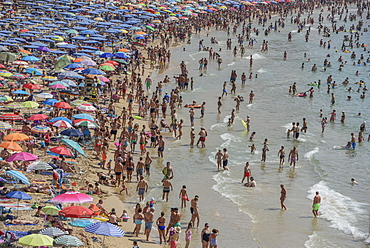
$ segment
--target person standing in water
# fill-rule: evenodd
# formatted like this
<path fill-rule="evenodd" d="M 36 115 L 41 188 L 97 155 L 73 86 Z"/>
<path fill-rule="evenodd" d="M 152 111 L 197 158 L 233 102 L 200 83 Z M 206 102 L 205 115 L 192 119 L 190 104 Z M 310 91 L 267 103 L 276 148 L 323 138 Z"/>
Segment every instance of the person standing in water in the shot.
<path fill-rule="evenodd" d="M 286 189 L 285 189 L 283 184 L 280 185 L 281 189 L 281 193 L 280 191 L 281 195 L 280 198 L 281 208 L 285 210 L 287 210 L 286 205 L 285 207 L 284 202 L 286 199 Z"/>
<path fill-rule="evenodd" d="M 283 166 L 283 165 L 285 161 L 285 153 L 284 146 L 281 146 L 281 148 L 278 153 L 279 158 L 280 160 L 280 164 L 279 162 L 280 167 Z"/>
<path fill-rule="evenodd" d="M 321 198 L 318 191 L 317 191 L 315 196 L 313 200 L 313 203 L 312 208 L 313 208 L 312 212 L 314 215 L 314 217 L 318 217 L 318 211 L 320 207 L 321 199 Z"/>
<path fill-rule="evenodd" d="M 288 161 L 290 160 L 290 166 L 292 166 L 292 163 L 295 168 L 296 163 L 297 162 L 299 157 L 298 156 L 298 151 L 295 146 L 294 146 L 292 150 L 290 152 L 288 156 L 288 158 L 289 156 Z"/>
<path fill-rule="evenodd" d="M 246 178 L 247 178 L 247 182 L 248 184 L 251 176 L 251 171 L 249 163 L 250 162 L 246 162 L 246 164 L 244 168 L 244 173 L 243 178 L 241 183 L 243 183 L 245 179 Z"/>

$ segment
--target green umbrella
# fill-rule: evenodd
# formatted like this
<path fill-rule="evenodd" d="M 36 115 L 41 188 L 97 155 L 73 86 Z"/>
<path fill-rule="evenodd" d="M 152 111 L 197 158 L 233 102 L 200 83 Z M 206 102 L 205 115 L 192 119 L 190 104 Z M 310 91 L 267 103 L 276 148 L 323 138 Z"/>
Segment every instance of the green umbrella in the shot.
<path fill-rule="evenodd" d="M 152 27 L 147 25 L 145 27 L 150 30 L 153 31 L 154 31 L 156 30 Z"/>
<path fill-rule="evenodd" d="M 12 53 L 6 52 L 0 52 L 0 60 L 8 62 L 12 62 L 16 60 L 16 55 Z"/>
<path fill-rule="evenodd" d="M 61 139 L 61 142 L 67 146 L 74 150 L 85 157 L 86 157 L 85 153 L 80 145 L 76 142 L 72 140 L 68 139 Z"/>
<path fill-rule="evenodd" d="M 73 247 L 83 246 L 84 245 L 81 240 L 74 236 L 70 235 L 64 235 L 55 239 L 55 243 L 58 244 L 60 244 L 68 247 L 72 246 Z"/>
<path fill-rule="evenodd" d="M 25 107 L 21 104 L 17 102 L 13 102 L 11 103 L 10 103 L 4 106 L 7 108 L 12 109 L 20 109 Z"/>
<path fill-rule="evenodd" d="M 64 32 L 72 34 L 78 34 L 78 31 L 77 31 L 73 29 L 70 29 Z"/>
<path fill-rule="evenodd" d="M 102 66 L 100 66 L 99 69 L 106 71 L 114 71 L 115 69 L 110 66 L 106 65 Z"/>
<path fill-rule="evenodd" d="M 31 246 L 45 246 L 52 247 L 53 245 L 54 240 L 50 237 L 46 235 L 38 234 L 33 234 L 22 237 L 18 241 L 18 243 L 22 245 Z"/>
<path fill-rule="evenodd" d="M 113 59 L 113 60 L 122 64 L 127 64 L 125 65 L 130 64 L 128 62 L 122 59 Z"/>
<path fill-rule="evenodd" d="M 32 101 L 25 101 L 27 102 L 23 102 L 22 105 L 26 108 L 36 108 L 40 105 L 36 102 Z"/>
<path fill-rule="evenodd" d="M 48 215 L 55 216 L 53 215 L 58 215 L 60 210 L 60 209 L 54 206 L 46 206 L 42 208 L 42 212 L 43 212 Z"/>

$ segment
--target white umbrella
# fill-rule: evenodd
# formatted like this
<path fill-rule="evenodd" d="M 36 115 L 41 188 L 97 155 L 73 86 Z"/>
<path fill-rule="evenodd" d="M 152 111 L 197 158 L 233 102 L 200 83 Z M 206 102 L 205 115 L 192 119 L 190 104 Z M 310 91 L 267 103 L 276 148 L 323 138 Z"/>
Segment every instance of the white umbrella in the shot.
<path fill-rule="evenodd" d="M 56 127 L 67 128 L 72 128 L 72 125 L 68 122 L 63 120 L 59 120 L 55 122 L 52 124 L 52 125 Z"/>
<path fill-rule="evenodd" d="M 34 170 L 53 170 L 53 167 L 47 163 L 42 161 L 37 161 L 32 163 L 28 166 L 26 171 L 29 172 L 33 171 Z"/>
<path fill-rule="evenodd" d="M 36 97 L 42 98 L 49 99 L 53 98 L 53 95 L 49 93 L 39 93 L 41 94 L 37 94 Z"/>
<path fill-rule="evenodd" d="M 65 235 L 66 233 L 59 228 L 53 227 L 48 227 L 50 228 L 46 228 L 40 231 L 39 234 L 41 234 L 46 235 L 51 237 Z"/>

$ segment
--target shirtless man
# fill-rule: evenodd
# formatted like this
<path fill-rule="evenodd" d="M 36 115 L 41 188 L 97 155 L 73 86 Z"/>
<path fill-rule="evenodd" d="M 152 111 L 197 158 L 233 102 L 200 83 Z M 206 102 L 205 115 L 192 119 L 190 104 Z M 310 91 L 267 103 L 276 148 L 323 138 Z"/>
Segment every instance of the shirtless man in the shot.
<path fill-rule="evenodd" d="M 306 133 L 307 131 L 307 122 L 306 118 L 303 118 L 303 122 L 302 126 L 301 131 L 302 132 Z"/>
<path fill-rule="evenodd" d="M 199 198 L 196 194 L 194 198 L 194 199 L 191 200 L 191 204 L 190 211 L 192 215 L 190 223 L 191 222 L 195 227 L 195 220 L 197 220 L 197 228 L 199 228 L 199 225 L 200 219 L 198 205 Z"/>
<path fill-rule="evenodd" d="M 120 128 L 121 125 L 120 124 L 117 120 L 116 117 L 113 121 L 113 122 L 110 123 L 111 129 L 110 134 L 113 135 L 113 141 L 116 140 L 117 133 L 119 128 Z"/>
<path fill-rule="evenodd" d="M 199 143 L 201 143 L 201 147 L 204 148 L 205 146 L 206 136 L 208 135 L 207 132 L 204 127 L 201 127 L 201 131 L 197 134 L 200 135 L 199 139 L 197 143 L 197 147 Z"/>
<path fill-rule="evenodd" d="M 225 170 L 228 170 L 229 168 L 227 167 L 228 163 L 228 158 L 229 156 L 226 148 L 223 149 L 224 153 L 222 157 L 223 163 L 222 161 L 223 165 L 223 169 Z"/>
<path fill-rule="evenodd" d="M 356 138 L 354 134 L 355 133 L 351 133 L 351 140 L 352 148 L 355 149 L 356 147 Z"/>
<path fill-rule="evenodd" d="M 146 241 L 149 241 L 150 232 L 151 232 L 154 220 L 154 208 L 150 208 L 150 211 L 148 211 L 144 213 L 145 229 Z"/>
<path fill-rule="evenodd" d="M 166 202 L 168 202 L 169 192 L 172 191 L 173 191 L 173 187 L 171 181 L 167 178 L 166 177 L 162 180 L 163 186 L 163 192 L 162 199 L 163 201 L 166 196 Z"/>
<path fill-rule="evenodd" d="M 299 158 L 298 153 L 298 151 L 295 146 L 294 146 L 292 150 L 290 152 L 288 156 L 288 158 L 289 156 L 288 161 L 290 160 L 290 166 L 292 166 L 292 163 L 295 168 L 296 163 L 297 162 Z"/>
<path fill-rule="evenodd" d="M 279 158 L 280 160 L 280 164 L 278 165 L 282 166 L 283 166 L 283 165 L 285 161 L 285 153 L 284 146 L 281 146 L 281 148 L 278 153 Z"/>
<path fill-rule="evenodd" d="M 139 201 L 143 201 L 144 199 L 144 193 L 147 192 L 148 188 L 148 184 L 146 180 L 145 180 L 143 176 L 140 176 L 140 179 L 137 185 L 137 187 L 136 191 L 138 191 L 139 199 Z"/>
<path fill-rule="evenodd" d="M 266 160 L 266 155 L 267 151 L 269 151 L 268 147 L 266 146 L 268 145 L 264 145 L 262 149 L 262 157 L 261 162 L 265 162 Z"/>
<path fill-rule="evenodd" d="M 201 106 L 201 114 L 200 118 L 203 118 L 204 117 L 205 109 L 206 102 L 203 102 Z"/>
<path fill-rule="evenodd" d="M 318 211 L 320 207 L 321 199 L 320 194 L 319 196 L 319 192 L 316 192 L 316 194 L 313 200 L 313 203 L 312 208 L 313 208 L 312 212 L 314 215 L 314 217 L 317 217 L 318 215 Z"/>
<path fill-rule="evenodd" d="M 157 147 L 158 145 L 158 157 L 162 157 L 163 159 L 163 154 L 165 143 L 161 134 L 158 139 L 158 141 L 156 145 Z"/>
<path fill-rule="evenodd" d="M 147 176 L 150 176 L 150 166 L 152 162 L 152 158 L 150 156 L 150 152 L 148 152 L 146 153 L 145 164 L 145 171 Z"/>
<path fill-rule="evenodd" d="M 195 113 L 194 108 L 190 108 L 189 113 L 191 126 L 194 126 L 194 117 Z"/>
<path fill-rule="evenodd" d="M 139 176 L 143 176 L 144 168 L 144 162 L 142 157 L 140 157 L 138 162 L 137 163 L 136 169 L 137 175 L 137 181 L 139 181 Z"/>
<path fill-rule="evenodd" d="M 164 178 L 168 178 L 169 180 L 173 179 L 174 176 L 173 169 L 170 165 L 170 162 L 168 162 L 167 161 L 166 166 L 162 171 L 163 175 L 164 173 Z"/>
<path fill-rule="evenodd" d="M 241 182 L 242 184 L 244 181 L 246 177 L 247 179 L 247 183 L 251 182 L 250 181 L 251 174 L 251 170 L 250 167 L 249 162 L 246 162 L 246 164 L 244 168 L 244 171 L 243 178 Z"/>
<path fill-rule="evenodd" d="M 116 160 L 115 163 L 114 171 L 115 173 L 117 186 L 119 187 L 121 182 L 121 177 L 123 170 L 123 164 L 120 162 L 122 161 Z"/>
<path fill-rule="evenodd" d="M 218 114 L 221 114 L 221 111 L 222 101 L 220 96 L 218 99 L 217 106 L 218 104 Z"/>

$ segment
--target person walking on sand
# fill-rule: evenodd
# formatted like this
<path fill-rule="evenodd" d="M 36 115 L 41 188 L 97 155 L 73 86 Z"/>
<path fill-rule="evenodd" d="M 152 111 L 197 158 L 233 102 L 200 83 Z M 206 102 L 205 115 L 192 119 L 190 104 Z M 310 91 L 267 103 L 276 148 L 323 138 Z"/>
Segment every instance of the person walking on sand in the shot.
<path fill-rule="evenodd" d="M 292 150 L 290 152 L 288 156 L 288 162 L 290 159 L 290 166 L 292 166 L 292 163 L 295 168 L 296 163 L 297 162 L 299 158 L 298 153 L 298 151 L 295 146 L 294 146 Z"/>
<path fill-rule="evenodd" d="M 247 182 L 248 184 L 251 176 L 251 171 L 250 167 L 249 162 L 246 162 L 246 164 L 244 168 L 244 173 L 243 178 L 241 182 L 242 183 L 244 182 L 245 178 L 247 178 Z"/>
<path fill-rule="evenodd" d="M 149 241 L 150 232 L 151 232 L 154 220 L 154 208 L 150 208 L 150 210 L 144 213 L 145 229 L 146 241 Z"/>
<path fill-rule="evenodd" d="M 186 188 L 186 185 L 183 185 L 182 189 L 180 190 L 179 197 L 181 200 L 181 208 L 186 208 L 186 201 L 188 200 L 188 196 Z"/>
<path fill-rule="evenodd" d="M 280 185 L 281 189 L 281 193 L 280 191 L 281 195 L 280 198 L 281 208 L 287 210 L 286 205 L 285 207 L 284 202 L 286 198 L 286 189 L 285 189 L 283 184 Z"/>
<path fill-rule="evenodd" d="M 197 228 L 199 228 L 200 217 L 199 212 L 198 206 L 199 196 L 195 195 L 195 197 L 191 200 L 191 204 L 190 211 L 192 215 L 191 220 L 190 222 L 194 224 L 195 227 L 195 220 L 197 220 Z"/>
<path fill-rule="evenodd" d="M 313 209 L 312 212 L 314 215 L 314 217 L 318 217 L 318 211 L 320 207 L 321 199 L 321 198 L 318 191 L 317 191 L 315 196 L 314 196 L 312 208 Z"/>
<path fill-rule="evenodd" d="M 163 240 L 164 244 L 166 244 L 166 238 L 165 231 L 166 227 L 165 225 L 166 221 L 166 217 L 164 217 L 165 214 L 162 210 L 161 215 L 158 219 L 157 218 L 156 224 L 158 228 L 158 231 L 160 239 L 160 243 L 161 245 Z"/>
<path fill-rule="evenodd" d="M 146 180 L 145 180 L 143 176 L 140 176 L 140 179 L 137 185 L 136 191 L 137 191 L 139 196 L 139 200 L 140 202 L 144 200 L 144 193 L 147 192 L 148 188 L 148 184 Z"/>

